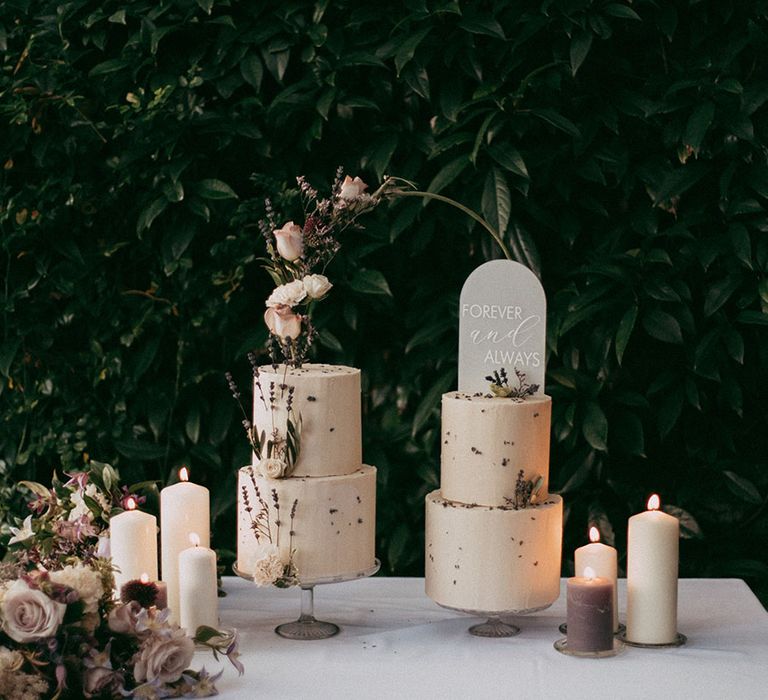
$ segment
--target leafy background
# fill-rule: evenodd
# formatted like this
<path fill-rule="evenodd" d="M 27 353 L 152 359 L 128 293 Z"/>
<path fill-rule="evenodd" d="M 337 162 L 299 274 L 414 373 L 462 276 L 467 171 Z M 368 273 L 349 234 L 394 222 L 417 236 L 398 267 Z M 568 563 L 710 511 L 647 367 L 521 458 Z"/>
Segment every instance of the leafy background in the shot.
<path fill-rule="evenodd" d="M 214 542 L 225 558 L 234 543 L 235 470 L 248 461 L 247 447 L 222 375 L 228 369 L 247 384 L 246 352 L 266 340 L 261 317 L 269 283 L 256 259 L 263 251 L 255 224 L 269 195 L 288 218 L 298 218 L 294 176 L 304 173 L 319 188 L 327 187 L 338 164 L 374 185 L 390 172 L 477 209 L 501 230 L 515 257 L 539 273 L 549 298 L 547 391 L 554 397 L 551 480 L 566 500 L 564 573 L 593 520 L 625 556 L 626 521 L 654 490 L 683 518 L 682 575 L 744 577 L 765 601 L 768 594 L 768 534 L 768 215 L 768 80 L 767 2 L 452 1 L 235 3 L 224 0 L 6 0 L 0 8 L 0 192 L 2 332 L 0 336 L 0 512 L 6 529 L 24 510 L 15 482 L 74 468 L 90 456 L 117 465 L 126 481 L 169 480 L 182 463 L 213 492 Z M 324 329 L 317 356 L 364 369 L 364 458 L 379 468 L 378 550 L 387 574 L 416 575 L 423 573 L 423 498 L 439 481 L 439 396 L 456 385 L 457 301 L 462 282 L 474 266 L 501 255 L 481 229 L 443 204 L 403 200 L 368 217 L 365 231 L 349 234 L 330 272 L 337 289 L 317 310 Z"/>

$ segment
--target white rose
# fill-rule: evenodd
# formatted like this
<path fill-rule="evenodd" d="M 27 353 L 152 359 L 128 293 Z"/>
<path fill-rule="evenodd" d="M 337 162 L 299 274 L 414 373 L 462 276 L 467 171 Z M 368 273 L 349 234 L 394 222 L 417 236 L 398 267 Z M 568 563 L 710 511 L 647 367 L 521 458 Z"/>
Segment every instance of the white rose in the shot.
<path fill-rule="evenodd" d="M 281 257 L 290 262 L 294 261 L 302 256 L 303 252 L 303 235 L 301 227 L 289 221 L 280 229 L 273 231 L 276 241 L 277 251 Z"/>
<path fill-rule="evenodd" d="M 276 458 L 267 458 L 261 460 L 259 463 L 259 467 L 261 474 L 265 477 L 273 479 L 279 479 L 284 475 L 287 465 L 283 460 Z"/>
<path fill-rule="evenodd" d="M 305 299 L 308 293 L 305 285 L 302 280 L 295 280 L 291 282 L 281 285 L 274 290 L 266 302 L 266 306 L 271 308 L 277 306 L 287 306 L 292 307 Z"/>
<path fill-rule="evenodd" d="M 359 198 L 367 188 L 367 184 L 362 181 L 360 177 L 356 177 L 353 179 L 346 175 L 340 189 L 339 197 L 344 200 L 351 201 Z"/>
<path fill-rule="evenodd" d="M 195 649 L 194 641 L 186 635 L 183 629 L 176 629 L 166 635 L 152 635 L 143 643 L 141 648 L 135 657 L 134 676 L 137 682 L 142 683 L 147 682 L 172 683 L 178 680 L 191 662 Z"/>
<path fill-rule="evenodd" d="M 40 590 L 31 589 L 23 580 L 19 579 L 14 582 L 7 591 L 4 596 L 1 610 L 2 614 L 2 627 L 6 634 L 15 641 L 23 644 L 51 637 L 55 635 L 63 619 L 67 606 L 53 600 Z"/>
<path fill-rule="evenodd" d="M 50 573 L 50 580 L 70 587 L 77 591 L 83 604 L 85 613 L 94 613 L 98 611 L 99 602 L 104 594 L 103 584 L 100 574 L 95 570 L 81 564 L 67 565 L 62 569 Z"/>
<path fill-rule="evenodd" d="M 301 281 L 307 297 L 314 300 L 323 298 L 333 286 L 324 275 L 316 274 L 312 274 L 304 277 Z"/>
<path fill-rule="evenodd" d="M 260 587 L 274 584 L 279 579 L 283 576 L 284 566 L 277 546 L 270 543 L 266 543 L 258 546 L 253 561 L 253 580 L 256 585 Z"/>

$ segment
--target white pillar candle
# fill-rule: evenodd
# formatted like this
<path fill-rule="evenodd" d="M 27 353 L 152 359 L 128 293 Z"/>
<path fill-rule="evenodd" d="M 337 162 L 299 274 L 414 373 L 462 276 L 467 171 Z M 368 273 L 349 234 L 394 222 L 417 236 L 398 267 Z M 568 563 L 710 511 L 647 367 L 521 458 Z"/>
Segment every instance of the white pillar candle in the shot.
<path fill-rule="evenodd" d="M 132 497 L 126 501 L 126 511 L 110 518 L 110 542 L 112 563 L 115 568 L 115 591 L 119 592 L 126 582 L 138 578 L 144 573 L 153 578 L 157 578 L 157 522 L 154 516 L 136 509 L 137 503 Z"/>
<path fill-rule="evenodd" d="M 648 510 L 629 518 L 627 570 L 627 640 L 634 642 L 652 644 L 664 644 L 674 642 L 677 636 L 677 601 L 679 546 L 679 523 L 678 519 L 659 510 L 660 502 L 658 495 L 652 495 L 648 502 Z"/>
<path fill-rule="evenodd" d="M 200 539 L 193 533 L 189 536 L 192 546 L 180 552 L 178 566 L 179 574 L 180 614 L 180 626 L 186 630 L 189 636 L 193 636 L 200 625 L 205 625 L 216 628 L 219 624 L 218 613 L 216 558 L 215 553 L 209 548 L 200 546 Z"/>
<path fill-rule="evenodd" d="M 589 529 L 590 544 L 575 549 L 575 573 L 576 577 L 585 576 L 584 571 L 588 567 L 594 571 L 594 576 L 610 580 L 614 586 L 613 597 L 613 626 L 614 632 L 618 630 L 617 576 L 617 551 L 614 547 L 601 543 L 599 530 L 594 526 Z"/>
<path fill-rule="evenodd" d="M 192 532 L 197 533 L 202 547 L 208 547 L 210 543 L 210 501 L 208 489 L 200 485 L 188 482 L 188 470 L 184 466 L 179 473 L 179 482 L 161 490 L 161 568 L 162 580 L 167 584 L 169 615 L 171 621 L 179 623 L 179 579 L 178 568 L 180 552 L 189 548 L 189 537 Z"/>

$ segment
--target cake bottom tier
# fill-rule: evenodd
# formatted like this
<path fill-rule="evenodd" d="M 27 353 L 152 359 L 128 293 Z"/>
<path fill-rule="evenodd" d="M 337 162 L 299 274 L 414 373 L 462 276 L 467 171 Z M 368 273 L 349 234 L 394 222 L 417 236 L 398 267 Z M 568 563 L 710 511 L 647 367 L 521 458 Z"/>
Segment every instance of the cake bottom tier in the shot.
<path fill-rule="evenodd" d="M 559 597 L 563 515 L 562 498 L 552 494 L 541 504 L 519 510 L 463 504 L 444 500 L 439 490 L 426 496 L 425 574 L 427 595 L 440 605 L 461 610 L 488 612 L 520 612 L 543 608 L 552 604 Z"/>
<path fill-rule="evenodd" d="M 288 560 L 291 550 L 300 581 L 305 582 L 334 577 L 344 578 L 353 577 L 371 568 L 375 561 L 375 534 L 376 468 L 365 465 L 351 475 L 271 479 L 260 476 L 251 466 L 243 467 L 239 473 L 238 496 L 238 552 L 237 565 L 239 572 L 252 575 L 260 546 L 270 542 L 277 545 L 284 561 Z M 295 513 L 290 517 L 295 502 Z"/>

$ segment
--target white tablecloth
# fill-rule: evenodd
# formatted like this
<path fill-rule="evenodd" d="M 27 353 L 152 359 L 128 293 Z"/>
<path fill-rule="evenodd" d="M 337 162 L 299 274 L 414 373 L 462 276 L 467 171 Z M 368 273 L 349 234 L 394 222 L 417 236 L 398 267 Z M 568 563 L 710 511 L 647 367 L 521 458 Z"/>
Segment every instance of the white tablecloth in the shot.
<path fill-rule="evenodd" d="M 553 649 L 553 642 L 562 637 L 557 626 L 565 620 L 564 582 L 560 599 L 548 610 L 514 620 L 523 630 L 516 638 L 487 639 L 470 636 L 466 628 L 478 619 L 440 608 L 425 596 L 423 578 L 378 578 L 318 587 L 315 592 L 316 617 L 341 624 L 342 632 L 332 639 L 308 642 L 286 640 L 273 633 L 275 625 L 298 618 L 299 590 L 259 589 L 246 581 L 227 577 L 223 584 L 228 596 L 220 600 L 222 626 L 239 628 L 245 673 L 241 678 L 227 662 L 218 686 L 223 700 L 269 698 L 484 698 L 619 700 L 634 699 L 768 699 L 768 614 L 742 580 L 684 579 L 679 584 L 679 630 L 688 636 L 687 646 L 656 651 L 629 647 L 619 656 L 600 660 L 566 657 Z M 199 653 L 194 661 L 212 671 L 222 667 L 207 654 Z M 623 613 L 626 587 L 623 579 L 619 585 L 619 605 Z"/>

